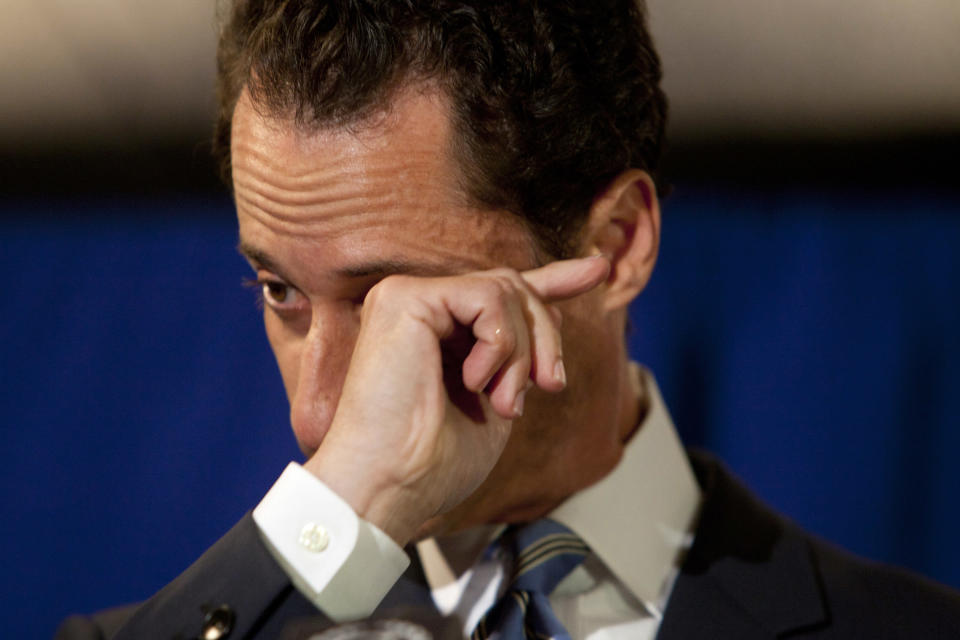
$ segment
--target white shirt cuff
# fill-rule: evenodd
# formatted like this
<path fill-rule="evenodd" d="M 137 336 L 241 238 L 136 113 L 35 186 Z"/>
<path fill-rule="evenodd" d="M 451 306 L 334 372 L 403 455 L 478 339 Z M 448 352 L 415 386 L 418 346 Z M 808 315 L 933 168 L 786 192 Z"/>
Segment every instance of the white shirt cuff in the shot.
<path fill-rule="evenodd" d="M 411 562 L 403 549 L 391 538 L 374 525 L 359 518 L 350 506 L 317 478 L 298 464 L 291 462 L 253 512 L 253 518 L 268 549 L 299 591 L 335 622 L 361 619 L 370 615 Z"/>

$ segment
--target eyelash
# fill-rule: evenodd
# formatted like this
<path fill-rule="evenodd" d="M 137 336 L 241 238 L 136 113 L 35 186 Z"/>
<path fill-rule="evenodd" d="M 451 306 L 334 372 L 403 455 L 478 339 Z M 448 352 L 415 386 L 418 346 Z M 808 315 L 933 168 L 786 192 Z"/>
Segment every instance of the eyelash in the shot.
<path fill-rule="evenodd" d="M 244 278 L 242 281 L 242 287 L 253 290 L 255 297 L 255 303 L 258 309 L 262 310 L 268 306 L 278 311 L 282 310 L 268 303 L 264 294 L 264 287 L 271 284 L 282 286 L 299 294 L 291 286 L 275 280 L 264 278 Z M 361 307 L 371 286 L 364 289 L 360 295 L 350 301 L 357 307 Z"/>
<path fill-rule="evenodd" d="M 262 284 L 258 279 L 250 278 L 243 278 L 241 284 L 245 288 L 253 291 L 255 298 L 255 303 L 258 309 L 263 310 L 265 302 L 262 295 Z"/>
<path fill-rule="evenodd" d="M 286 288 L 290 292 L 294 291 L 291 286 L 275 280 L 264 278 L 255 279 L 251 278 L 245 278 L 242 283 L 244 287 L 249 288 L 254 290 L 256 298 L 256 306 L 261 310 L 268 306 L 278 311 L 284 311 L 279 305 L 270 304 L 267 300 L 264 290 L 268 286 L 273 285 Z"/>

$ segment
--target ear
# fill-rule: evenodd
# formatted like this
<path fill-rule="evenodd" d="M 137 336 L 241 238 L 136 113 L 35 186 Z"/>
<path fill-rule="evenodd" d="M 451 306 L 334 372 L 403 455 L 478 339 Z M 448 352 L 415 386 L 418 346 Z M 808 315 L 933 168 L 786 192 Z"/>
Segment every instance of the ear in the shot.
<path fill-rule="evenodd" d="M 587 229 L 587 252 L 604 254 L 611 260 L 611 269 L 604 295 L 604 306 L 607 311 L 624 308 L 645 288 L 653 271 L 658 254 L 661 224 L 660 212 L 655 184 L 647 172 L 636 169 L 630 169 L 618 175 L 595 199 L 590 211 Z"/>

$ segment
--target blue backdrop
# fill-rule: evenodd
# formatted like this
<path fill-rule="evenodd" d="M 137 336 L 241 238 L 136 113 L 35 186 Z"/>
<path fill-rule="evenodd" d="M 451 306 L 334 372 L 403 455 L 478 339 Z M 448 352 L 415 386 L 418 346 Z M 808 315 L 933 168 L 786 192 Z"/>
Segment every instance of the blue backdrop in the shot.
<path fill-rule="evenodd" d="M 5 554 L 0 611 L 8 637 L 49 637 L 62 616 L 147 597 L 181 571 L 259 499 L 288 460 L 300 457 L 288 429 L 285 398 L 251 293 L 239 286 L 248 269 L 234 251 L 235 228 L 228 200 L 159 200 L 0 203 L 0 270 L 4 275 L 0 329 L 0 408 L 3 452 L 0 539 Z M 960 448 L 957 392 L 960 387 L 960 195 L 785 191 L 746 195 L 732 189 L 682 186 L 667 202 L 661 261 L 652 284 L 633 308 L 632 353 L 655 371 L 685 441 L 718 452 L 762 497 L 812 530 L 866 556 L 903 564 L 960 587 L 960 528 L 951 458 Z"/>

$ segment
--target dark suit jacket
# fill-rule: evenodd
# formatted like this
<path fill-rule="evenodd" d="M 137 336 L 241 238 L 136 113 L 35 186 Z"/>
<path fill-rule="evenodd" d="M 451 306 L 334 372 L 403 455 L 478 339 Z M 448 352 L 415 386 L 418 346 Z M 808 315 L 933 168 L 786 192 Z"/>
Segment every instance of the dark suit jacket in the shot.
<path fill-rule="evenodd" d="M 960 594 L 902 570 L 858 559 L 814 538 L 761 504 L 711 457 L 694 453 L 690 456 L 705 497 L 694 544 L 675 584 L 657 640 L 743 640 L 780 638 L 841 639 L 960 639 Z M 260 541 L 249 513 L 183 574 L 142 605 L 69 619 L 61 627 L 56 638 L 66 640 L 177 638 L 197 637 L 202 628 L 207 610 L 226 604 L 236 615 L 229 638 L 277 638 L 289 621 L 321 615 L 295 590 Z M 380 609 L 402 606 L 432 607 L 416 562 L 387 596 Z"/>

